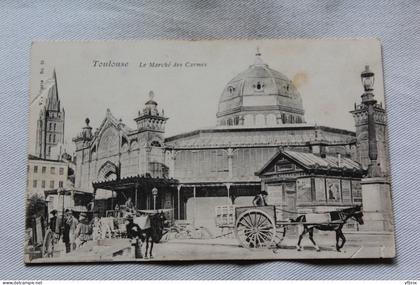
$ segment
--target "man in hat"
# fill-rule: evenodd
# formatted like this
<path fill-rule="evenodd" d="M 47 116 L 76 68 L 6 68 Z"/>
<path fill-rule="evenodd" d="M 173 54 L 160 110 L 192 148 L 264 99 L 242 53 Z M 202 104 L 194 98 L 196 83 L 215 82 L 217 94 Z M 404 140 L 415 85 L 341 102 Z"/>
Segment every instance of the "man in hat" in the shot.
<path fill-rule="evenodd" d="M 63 242 L 65 243 L 66 249 L 66 253 L 69 253 L 70 251 L 75 249 L 75 236 L 74 234 L 78 223 L 77 219 L 73 216 L 73 214 L 72 210 L 66 208 L 65 213 L 64 221 Z"/>
<path fill-rule="evenodd" d="M 50 219 L 50 221 L 49 226 L 51 230 L 53 233 L 57 233 L 58 232 L 56 227 L 57 225 L 57 211 L 55 209 L 50 212 L 50 213 L 52 216 Z"/>
<path fill-rule="evenodd" d="M 252 202 L 254 206 L 259 207 L 266 206 L 268 205 L 266 201 L 266 196 L 267 198 L 268 194 L 266 191 L 260 191 L 260 193 L 255 196 Z"/>
<path fill-rule="evenodd" d="M 93 231 L 92 226 L 89 222 L 87 218 L 87 214 L 85 212 L 81 212 L 79 218 L 79 222 L 76 228 L 75 233 L 76 245 L 80 246 L 86 243 L 87 241 L 92 240 L 92 235 Z"/>
<path fill-rule="evenodd" d="M 125 203 L 124 205 L 127 211 L 132 211 L 130 212 L 134 211 L 134 205 L 132 201 L 131 197 L 128 197 L 128 198 Z"/>

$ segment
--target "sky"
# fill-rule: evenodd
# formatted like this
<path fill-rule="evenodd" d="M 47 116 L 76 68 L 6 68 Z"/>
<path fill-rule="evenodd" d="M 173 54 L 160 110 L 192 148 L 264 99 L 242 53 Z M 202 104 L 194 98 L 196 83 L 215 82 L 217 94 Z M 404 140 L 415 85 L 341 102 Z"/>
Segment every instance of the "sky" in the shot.
<path fill-rule="evenodd" d="M 36 123 L 44 96 L 40 96 L 40 80 L 47 81 L 56 69 L 59 96 L 66 113 L 65 130 L 65 141 L 67 150 L 70 154 L 75 150 L 71 139 L 76 136 L 84 125 L 85 118 L 89 118 L 93 129 L 98 128 L 105 116 L 108 107 L 112 114 L 131 128 L 135 128 L 134 119 L 149 98 L 150 89 L 154 91 L 154 99 L 169 118 L 166 127 L 166 137 L 198 129 L 216 126 L 216 114 L 220 95 L 228 82 L 239 73 L 247 69 L 254 61 L 256 51 L 259 47 L 264 62 L 271 68 L 281 72 L 293 81 L 302 97 L 306 121 L 311 124 L 315 124 L 350 130 L 354 130 L 354 121 L 349 111 L 353 109 L 355 102 L 359 103 L 363 89 L 360 78 L 361 72 L 367 64 L 375 74 L 375 98 L 384 104 L 384 92 L 381 48 L 379 41 L 372 39 L 343 39 L 341 40 L 278 40 L 186 41 L 121 41 L 105 42 L 101 41 L 83 42 L 37 42 L 32 44 L 31 59 L 30 105 L 29 151 L 33 154 L 35 147 Z M 124 66 L 104 66 L 110 61 L 120 63 Z M 156 67 L 156 63 L 167 64 L 168 66 Z M 153 67 L 149 63 L 155 63 Z"/>

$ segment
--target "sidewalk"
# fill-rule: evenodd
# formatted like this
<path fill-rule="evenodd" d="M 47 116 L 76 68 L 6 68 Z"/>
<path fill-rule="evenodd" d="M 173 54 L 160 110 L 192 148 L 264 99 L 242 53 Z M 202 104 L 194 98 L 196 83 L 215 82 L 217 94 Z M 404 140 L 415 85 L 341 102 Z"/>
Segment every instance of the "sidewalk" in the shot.
<path fill-rule="evenodd" d="M 331 234 L 313 236 L 322 251 L 318 252 L 306 236 L 302 241 L 303 251 L 296 251 L 297 237 L 286 237 L 281 244 L 279 248 L 274 247 L 261 249 L 248 249 L 241 246 L 236 238 L 190 239 L 181 240 L 179 239 L 173 239 L 154 244 L 153 255 L 155 260 L 242 260 L 265 259 L 329 259 L 368 258 L 377 257 L 388 258 L 394 256 L 393 247 L 393 236 L 389 234 L 367 233 L 346 234 L 347 241 L 341 252 L 337 252 L 335 246 L 335 235 Z M 131 258 L 131 249 L 128 239 L 109 239 L 98 242 L 90 241 L 84 246 L 70 253 L 58 257 L 41 259 L 37 259 L 33 261 L 34 263 L 57 262 L 90 262 L 103 261 L 107 262 L 116 261 L 150 261 L 143 259 L 135 260 Z M 143 253 L 146 247 L 143 245 Z"/>

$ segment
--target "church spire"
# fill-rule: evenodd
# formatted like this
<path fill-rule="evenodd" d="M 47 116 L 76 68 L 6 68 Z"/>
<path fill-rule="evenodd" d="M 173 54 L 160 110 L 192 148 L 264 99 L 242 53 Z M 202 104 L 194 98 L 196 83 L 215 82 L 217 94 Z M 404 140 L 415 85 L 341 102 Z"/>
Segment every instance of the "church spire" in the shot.
<path fill-rule="evenodd" d="M 56 71 L 54 67 L 53 72 L 53 77 L 55 86 L 57 86 L 57 80 Z"/>
<path fill-rule="evenodd" d="M 58 95 L 58 90 L 57 77 L 55 68 L 54 67 L 52 81 L 53 81 L 52 85 L 48 88 L 48 93 L 47 100 L 46 109 L 51 111 L 55 111 L 59 112 L 60 110 L 60 101 Z"/>

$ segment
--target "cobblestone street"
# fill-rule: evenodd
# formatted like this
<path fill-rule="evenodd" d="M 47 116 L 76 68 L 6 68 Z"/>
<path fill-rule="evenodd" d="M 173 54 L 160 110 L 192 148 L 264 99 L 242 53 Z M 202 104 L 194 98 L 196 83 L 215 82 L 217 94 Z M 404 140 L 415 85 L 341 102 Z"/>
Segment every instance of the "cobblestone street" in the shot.
<path fill-rule="evenodd" d="M 317 252 L 307 238 L 303 239 L 302 244 L 305 250 L 297 251 L 295 246 L 296 242 L 295 238 L 286 238 L 283 242 L 280 248 L 256 249 L 248 249 L 241 247 L 236 239 L 227 238 L 209 239 L 195 239 L 181 240 L 175 239 L 154 244 L 153 253 L 153 259 L 133 259 L 131 256 L 130 244 L 128 239 L 118 239 L 101 241 L 101 245 L 93 241 L 71 253 L 51 258 L 45 258 L 32 260 L 36 263 L 53 262 L 69 262 L 120 261 L 141 261 L 164 260 L 218 260 L 222 259 L 249 260 L 262 258 L 267 259 L 286 259 L 341 258 L 365 258 L 374 255 L 385 257 L 390 255 L 390 252 L 385 252 L 385 248 L 392 248 L 393 239 L 392 235 L 376 233 L 362 234 L 347 234 L 347 242 L 341 252 L 335 251 L 335 238 L 331 235 L 322 237 L 323 243 L 319 244 L 321 251 Z M 144 255 L 145 246 L 143 244 L 142 251 Z M 364 245 L 360 245 L 362 239 Z"/>

